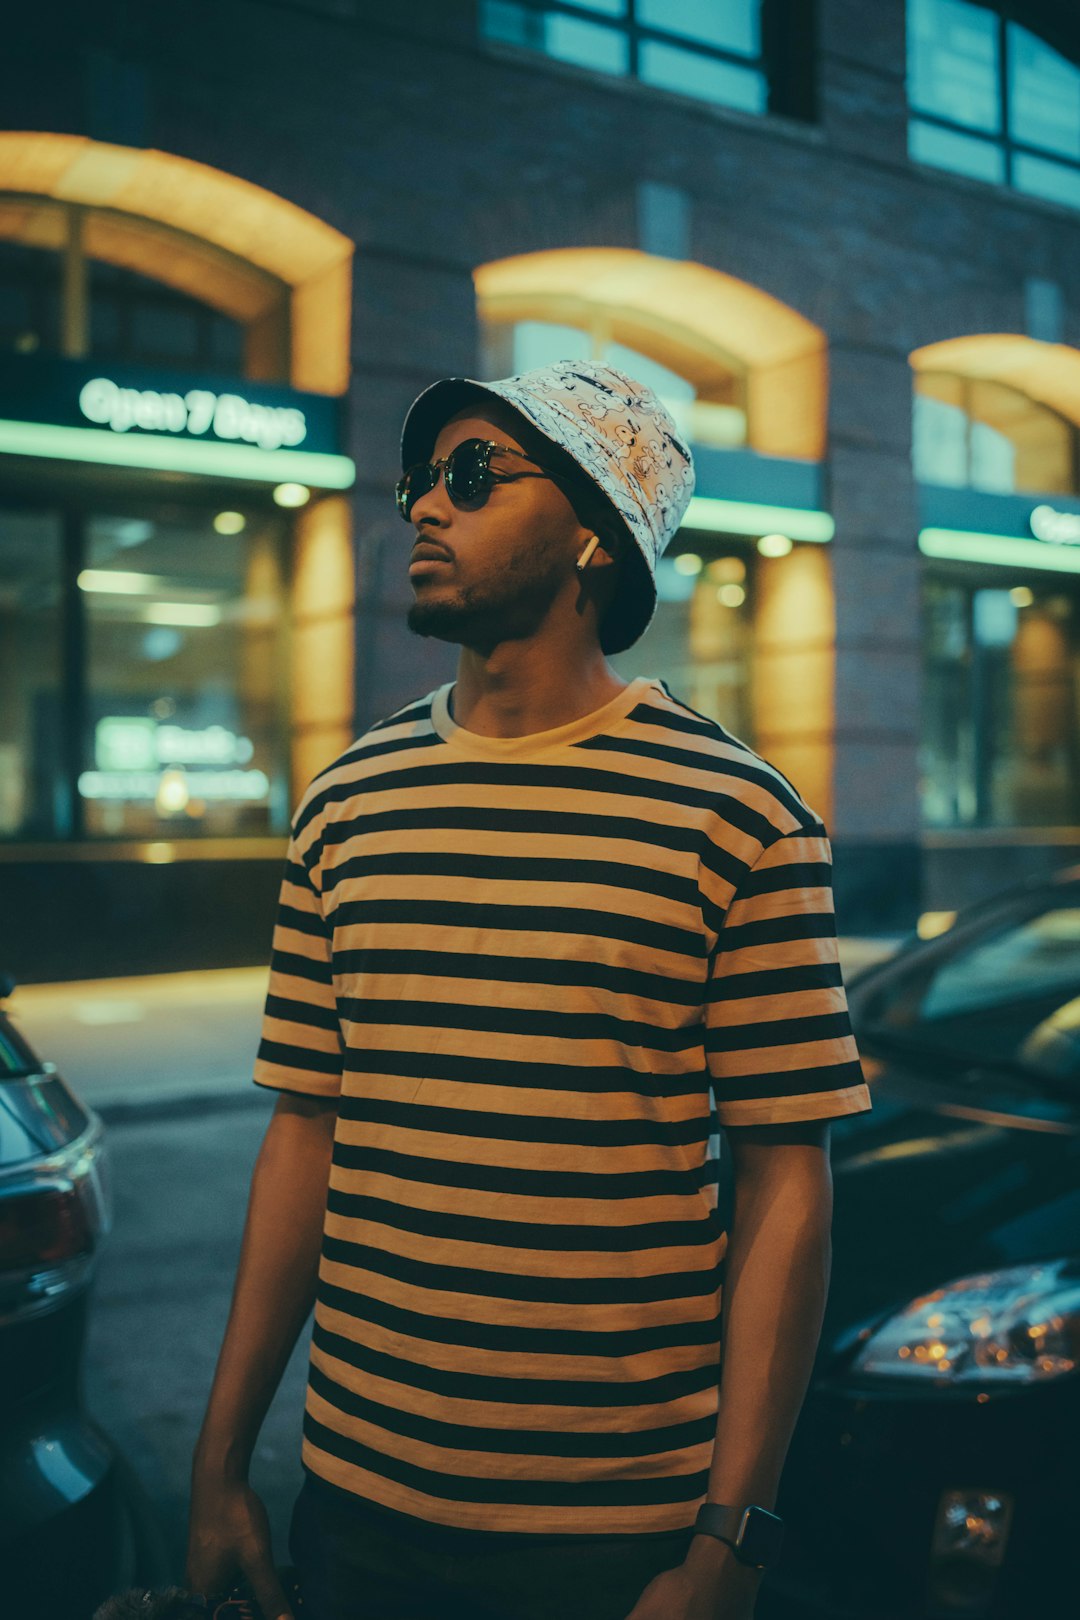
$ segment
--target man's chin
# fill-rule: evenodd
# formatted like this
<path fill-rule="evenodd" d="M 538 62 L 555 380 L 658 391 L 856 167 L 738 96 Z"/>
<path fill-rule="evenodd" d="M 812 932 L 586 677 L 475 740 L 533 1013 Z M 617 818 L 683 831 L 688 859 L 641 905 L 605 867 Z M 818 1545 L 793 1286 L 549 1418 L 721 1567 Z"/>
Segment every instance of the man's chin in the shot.
<path fill-rule="evenodd" d="M 437 639 L 487 653 L 504 641 L 528 638 L 539 626 L 531 621 L 527 624 L 517 622 L 517 616 L 504 610 L 478 610 L 447 603 L 416 601 L 409 607 L 406 618 L 407 628 L 417 636 Z"/>

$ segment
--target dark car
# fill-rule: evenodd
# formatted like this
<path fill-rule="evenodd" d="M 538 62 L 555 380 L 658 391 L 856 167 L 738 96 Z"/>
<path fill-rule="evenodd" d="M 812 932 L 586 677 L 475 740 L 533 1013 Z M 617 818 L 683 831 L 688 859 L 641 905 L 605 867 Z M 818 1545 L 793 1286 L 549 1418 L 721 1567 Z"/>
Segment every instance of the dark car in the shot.
<path fill-rule="evenodd" d="M 779 1563 L 762 1584 L 758 1620 L 1055 1620 L 1080 1612 L 1080 1468 L 1080 871 L 1077 867 L 959 914 L 947 933 L 905 942 L 896 954 L 850 981 L 849 999 L 874 1108 L 831 1124 L 834 1203 L 832 1278 L 820 1347 L 776 1502 L 787 1528 Z"/>
<path fill-rule="evenodd" d="M 83 1408 L 80 1369 L 96 1254 L 109 1225 L 107 1163 L 101 1119 L 81 1103 L 52 1065 L 39 1059 L 0 1008 L 0 1613 L 12 1620 L 88 1620 L 95 1606 L 112 1591 L 139 1580 L 151 1584 L 165 1576 L 161 1539 L 142 1492 L 127 1463 Z M 0 976 L 0 999 L 11 993 L 11 978 Z"/>

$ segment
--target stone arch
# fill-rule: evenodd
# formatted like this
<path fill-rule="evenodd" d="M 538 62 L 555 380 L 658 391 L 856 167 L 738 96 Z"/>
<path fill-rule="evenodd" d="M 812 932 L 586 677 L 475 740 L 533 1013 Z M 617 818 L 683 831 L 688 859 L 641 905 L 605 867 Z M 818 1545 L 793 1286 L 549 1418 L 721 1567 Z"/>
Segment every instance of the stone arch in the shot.
<path fill-rule="evenodd" d="M 590 326 L 602 316 L 613 339 L 648 354 L 692 382 L 707 382 L 710 367 L 730 367 L 733 361 L 746 371 L 748 447 L 764 454 L 819 460 L 826 454 L 827 342 L 821 329 L 769 293 L 712 267 L 623 248 L 564 248 L 518 255 L 487 263 L 474 272 L 480 318 L 493 321 L 546 320 L 570 326 Z"/>
<path fill-rule="evenodd" d="M 1014 333 L 960 335 L 913 350 L 909 358 L 914 371 L 948 372 L 969 378 L 991 380 L 1008 385 L 1080 426 L 1080 350 L 1064 344 L 1050 343 Z"/>
<path fill-rule="evenodd" d="M 111 145 L 80 136 L 40 132 L 1 132 L 0 137 L 0 236 L 44 247 L 62 247 L 70 209 L 80 210 L 85 252 L 170 285 L 244 322 L 252 341 L 253 374 L 258 374 L 260 325 L 275 306 L 285 306 L 288 380 L 296 387 L 329 394 L 341 394 L 348 388 L 352 242 L 341 232 L 275 193 L 208 165 L 165 152 Z"/>

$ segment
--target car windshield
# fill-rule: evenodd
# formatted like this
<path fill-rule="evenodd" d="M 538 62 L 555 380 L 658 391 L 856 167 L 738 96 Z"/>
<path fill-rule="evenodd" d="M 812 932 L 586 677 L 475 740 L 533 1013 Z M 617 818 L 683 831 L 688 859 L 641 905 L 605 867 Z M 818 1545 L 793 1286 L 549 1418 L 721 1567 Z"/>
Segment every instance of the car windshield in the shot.
<path fill-rule="evenodd" d="M 898 961 L 870 993 L 864 1007 L 863 1029 L 867 1037 L 951 1060 L 962 1058 L 969 1067 L 1016 1068 L 1044 1080 L 1080 1087 L 1080 904 L 1072 891 L 1070 899 L 1023 916 L 1000 917 L 974 936 L 959 937 L 953 950 L 918 951 L 910 962 Z"/>

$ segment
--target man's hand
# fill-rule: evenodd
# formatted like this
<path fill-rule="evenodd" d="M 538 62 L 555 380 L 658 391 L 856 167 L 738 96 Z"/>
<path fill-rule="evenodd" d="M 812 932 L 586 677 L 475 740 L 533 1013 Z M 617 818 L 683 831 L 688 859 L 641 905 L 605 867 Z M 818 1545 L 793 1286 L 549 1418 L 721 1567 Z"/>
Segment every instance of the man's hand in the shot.
<path fill-rule="evenodd" d="M 657 1575 L 642 1594 L 626 1620 L 752 1620 L 762 1572 L 737 1560 L 732 1550 L 714 1538 L 699 1535 L 694 1538 L 684 1564 Z"/>
<path fill-rule="evenodd" d="M 274 1567 L 269 1524 L 262 1500 L 243 1479 L 196 1483 L 192 1495 L 186 1579 L 190 1590 L 203 1595 L 222 1593 L 242 1577 L 246 1579 L 265 1620 L 294 1620 L 293 1612 Z"/>

